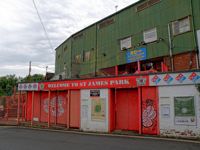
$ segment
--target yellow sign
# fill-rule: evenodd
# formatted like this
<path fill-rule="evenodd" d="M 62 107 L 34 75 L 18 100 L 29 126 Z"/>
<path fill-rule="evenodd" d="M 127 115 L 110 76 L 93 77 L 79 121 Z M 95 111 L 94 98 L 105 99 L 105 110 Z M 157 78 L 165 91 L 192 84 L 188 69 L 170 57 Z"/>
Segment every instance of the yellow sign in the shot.
<path fill-rule="evenodd" d="M 105 102 L 106 100 L 102 98 L 98 97 L 94 98 L 92 98 L 91 101 L 91 119 L 94 121 L 105 121 L 106 117 L 106 109 L 105 105 L 106 107 Z"/>

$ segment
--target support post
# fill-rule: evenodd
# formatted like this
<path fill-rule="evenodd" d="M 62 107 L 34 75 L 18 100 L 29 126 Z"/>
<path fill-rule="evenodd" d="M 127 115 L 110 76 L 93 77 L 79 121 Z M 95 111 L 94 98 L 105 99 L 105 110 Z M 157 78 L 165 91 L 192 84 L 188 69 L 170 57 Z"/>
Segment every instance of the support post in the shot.
<path fill-rule="evenodd" d="M 33 125 L 33 121 L 34 109 L 34 91 L 32 91 L 32 106 L 31 119 L 31 128 Z"/>
<path fill-rule="evenodd" d="M 115 69 L 115 76 L 118 76 L 118 66 L 116 64 Z"/>
<path fill-rule="evenodd" d="M 139 74 L 141 70 L 140 64 L 140 61 L 137 61 L 138 71 Z"/>
<path fill-rule="evenodd" d="M 138 104 L 139 118 L 139 134 L 142 134 L 142 95 L 141 97 L 142 91 L 142 87 L 139 86 L 138 89 Z"/>
<path fill-rule="evenodd" d="M 17 114 L 17 125 L 19 125 L 20 121 L 20 102 L 21 94 L 21 90 L 18 94 L 18 101 Z"/>
<path fill-rule="evenodd" d="M 171 71 L 174 71 L 174 66 L 173 53 L 173 47 L 171 35 L 171 26 L 170 28 L 171 24 L 169 22 L 168 27 L 168 33 L 169 47 L 169 52 L 171 67 Z"/>
<path fill-rule="evenodd" d="M 50 123 L 51 113 L 51 102 L 50 101 L 51 91 L 49 89 L 48 94 L 48 129 L 50 127 Z"/>
<path fill-rule="evenodd" d="M 27 121 L 27 103 L 28 97 L 28 93 L 26 92 L 25 105 L 25 121 Z"/>
<path fill-rule="evenodd" d="M 67 117 L 68 115 L 67 119 L 68 117 L 67 122 L 67 128 L 70 128 L 70 102 L 71 96 L 71 92 L 72 91 L 68 90 L 68 96 L 67 100 L 68 98 L 67 105 Z"/>
<path fill-rule="evenodd" d="M 58 91 L 56 91 L 56 105 L 55 103 L 56 106 L 55 107 L 56 111 L 55 109 L 56 112 L 55 125 L 57 125 L 57 120 L 58 114 L 57 116 L 58 108 L 58 94 L 59 96 Z"/>

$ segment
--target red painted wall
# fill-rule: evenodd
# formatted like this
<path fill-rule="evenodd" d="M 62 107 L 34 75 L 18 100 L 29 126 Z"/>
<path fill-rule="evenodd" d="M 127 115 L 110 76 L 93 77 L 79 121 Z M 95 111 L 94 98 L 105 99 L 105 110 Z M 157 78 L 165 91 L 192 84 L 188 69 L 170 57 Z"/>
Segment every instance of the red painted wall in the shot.
<path fill-rule="evenodd" d="M 137 89 L 118 89 L 116 95 L 116 129 L 121 130 L 132 130 L 137 131 L 139 130 L 138 113 L 138 94 Z"/>
<path fill-rule="evenodd" d="M 68 106 L 67 108 L 68 102 L 68 92 L 66 91 L 60 91 L 56 94 L 58 95 L 58 99 L 57 108 L 58 106 L 57 111 L 58 111 L 57 114 L 57 124 L 59 124 L 66 125 L 67 127 L 68 113 L 68 108 L 67 110 Z"/>
<path fill-rule="evenodd" d="M 115 108 L 116 110 L 115 105 L 115 89 L 109 89 L 109 98 L 108 102 L 109 106 L 109 132 L 113 132 L 111 131 L 115 130 L 115 121 L 116 123 L 115 114 Z"/>
<path fill-rule="evenodd" d="M 40 117 L 41 122 L 48 122 L 48 92 L 44 91 L 41 93 L 41 103 L 40 107 L 41 113 L 41 119 Z"/>
<path fill-rule="evenodd" d="M 80 90 L 71 90 L 70 93 L 70 127 L 77 128 L 81 127 L 80 126 Z"/>
<path fill-rule="evenodd" d="M 51 124 L 58 124 L 67 125 L 68 115 L 67 106 L 68 102 L 68 98 L 67 91 L 62 91 L 56 92 L 58 91 L 53 91 L 52 93 L 51 91 L 50 97 L 51 101 L 50 102 L 51 107 L 50 108 L 50 118 Z M 34 118 L 38 118 L 39 122 L 48 122 L 48 114 L 49 110 L 48 103 L 48 93 L 47 91 L 43 91 L 41 92 L 34 92 L 34 99 L 33 116 Z M 29 121 L 31 121 L 32 109 L 32 92 L 28 92 L 28 98 L 26 104 L 26 119 Z"/>
<path fill-rule="evenodd" d="M 34 101 L 33 114 L 33 118 L 38 118 L 39 121 L 40 115 L 40 92 L 34 92 Z"/>
<path fill-rule="evenodd" d="M 26 107 L 26 120 L 29 121 L 31 120 L 32 106 L 32 92 L 27 92 L 27 96 Z"/>
<path fill-rule="evenodd" d="M 142 87 L 142 133 L 145 134 L 158 134 L 158 96 L 157 87 Z"/>

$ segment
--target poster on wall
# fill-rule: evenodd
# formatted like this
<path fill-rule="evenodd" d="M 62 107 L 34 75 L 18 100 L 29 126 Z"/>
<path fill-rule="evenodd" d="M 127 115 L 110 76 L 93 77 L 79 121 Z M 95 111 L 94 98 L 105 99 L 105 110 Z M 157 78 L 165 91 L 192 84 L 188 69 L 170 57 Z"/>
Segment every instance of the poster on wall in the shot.
<path fill-rule="evenodd" d="M 185 97 L 174 97 L 174 103 L 175 119 L 175 124 L 178 125 L 196 125 L 196 118 L 195 111 L 194 96 L 189 96 Z"/>
<path fill-rule="evenodd" d="M 91 101 L 91 119 L 94 121 L 105 121 L 106 117 L 106 110 L 105 105 L 106 107 L 105 102 L 106 100 L 104 98 L 100 98 L 101 97 L 97 98 L 92 98 Z"/>
<path fill-rule="evenodd" d="M 170 118 L 170 105 L 168 104 L 161 104 L 160 108 L 161 106 L 160 110 L 161 108 L 161 116 L 164 118 Z"/>

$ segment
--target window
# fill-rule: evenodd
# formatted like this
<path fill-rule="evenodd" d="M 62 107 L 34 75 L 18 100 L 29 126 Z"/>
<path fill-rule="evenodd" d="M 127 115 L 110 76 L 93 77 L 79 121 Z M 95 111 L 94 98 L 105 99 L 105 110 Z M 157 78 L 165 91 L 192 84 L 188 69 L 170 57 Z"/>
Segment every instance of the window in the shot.
<path fill-rule="evenodd" d="M 75 63 L 81 63 L 81 54 L 77 55 L 75 57 Z"/>
<path fill-rule="evenodd" d="M 101 23 L 100 23 L 98 27 L 99 27 L 99 29 L 106 27 L 114 23 L 114 19 L 112 18 L 108 18 L 110 19 L 105 20 Z"/>
<path fill-rule="evenodd" d="M 73 37 L 75 41 L 76 40 L 77 40 L 83 37 L 83 33 L 80 33 L 78 34 Z"/>
<path fill-rule="evenodd" d="M 58 56 L 58 60 L 60 57 L 60 53 Z"/>
<path fill-rule="evenodd" d="M 120 40 L 120 48 L 121 50 L 125 50 L 131 48 L 132 46 L 131 41 L 131 37 L 130 37 Z"/>
<path fill-rule="evenodd" d="M 137 7 L 137 12 L 141 11 L 148 8 L 149 7 L 150 7 L 160 2 L 160 0 L 150 0 L 146 2 L 141 4 L 138 6 Z"/>
<path fill-rule="evenodd" d="M 150 29 L 143 32 L 143 36 L 144 40 L 145 43 L 149 43 L 153 42 L 157 40 L 157 29 L 155 28 L 151 29 Z"/>
<path fill-rule="evenodd" d="M 88 51 L 84 53 L 84 61 L 90 61 L 90 51 Z"/>
<path fill-rule="evenodd" d="M 190 19 L 188 16 L 187 18 L 186 18 L 172 22 L 172 31 L 174 36 L 180 34 L 187 32 L 191 30 Z"/>

